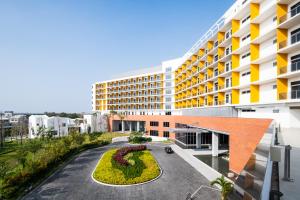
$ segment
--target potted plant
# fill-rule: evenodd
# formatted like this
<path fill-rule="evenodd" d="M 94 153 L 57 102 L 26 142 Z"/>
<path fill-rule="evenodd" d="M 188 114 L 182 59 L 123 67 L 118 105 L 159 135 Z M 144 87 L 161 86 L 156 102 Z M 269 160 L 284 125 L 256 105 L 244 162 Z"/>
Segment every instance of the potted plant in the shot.
<path fill-rule="evenodd" d="M 211 182 L 212 187 L 214 185 L 219 185 L 221 188 L 221 198 L 222 200 L 226 200 L 228 195 L 233 189 L 233 184 L 225 179 L 225 178 L 222 174 L 222 176 Z"/>

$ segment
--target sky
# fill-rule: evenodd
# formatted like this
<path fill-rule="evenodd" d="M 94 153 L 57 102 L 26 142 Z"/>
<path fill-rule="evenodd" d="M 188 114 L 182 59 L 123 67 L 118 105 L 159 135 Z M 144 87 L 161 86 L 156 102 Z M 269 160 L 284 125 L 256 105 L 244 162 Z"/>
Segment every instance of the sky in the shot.
<path fill-rule="evenodd" d="M 235 0 L 106 0 L 2 0 L 0 6 L 0 111 L 11 110 L 18 112 L 91 112 L 91 87 L 94 82 L 110 79 L 114 75 L 145 67 L 158 66 L 162 61 L 183 56 L 193 45 L 223 14 L 232 5 Z"/>

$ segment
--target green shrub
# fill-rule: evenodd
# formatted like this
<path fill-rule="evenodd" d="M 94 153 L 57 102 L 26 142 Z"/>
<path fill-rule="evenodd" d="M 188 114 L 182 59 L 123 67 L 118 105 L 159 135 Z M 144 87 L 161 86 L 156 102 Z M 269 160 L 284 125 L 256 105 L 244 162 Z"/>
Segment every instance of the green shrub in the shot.
<path fill-rule="evenodd" d="M 151 142 L 152 140 L 152 138 L 148 137 L 150 138 L 142 137 L 132 137 L 134 138 L 129 138 L 129 142 L 134 143 L 140 143 Z"/>

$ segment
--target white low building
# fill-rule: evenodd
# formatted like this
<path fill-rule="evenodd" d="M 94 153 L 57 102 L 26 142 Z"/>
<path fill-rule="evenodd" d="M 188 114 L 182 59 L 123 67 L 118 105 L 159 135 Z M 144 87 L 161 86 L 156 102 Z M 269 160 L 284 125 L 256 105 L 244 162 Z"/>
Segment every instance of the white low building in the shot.
<path fill-rule="evenodd" d="M 55 137 L 65 136 L 68 135 L 68 128 L 69 126 L 73 126 L 75 125 L 75 121 L 73 119 L 61 117 L 49 117 L 46 115 L 31 115 L 29 118 L 29 138 L 34 138 L 48 131 L 48 132 L 51 131 Z"/>

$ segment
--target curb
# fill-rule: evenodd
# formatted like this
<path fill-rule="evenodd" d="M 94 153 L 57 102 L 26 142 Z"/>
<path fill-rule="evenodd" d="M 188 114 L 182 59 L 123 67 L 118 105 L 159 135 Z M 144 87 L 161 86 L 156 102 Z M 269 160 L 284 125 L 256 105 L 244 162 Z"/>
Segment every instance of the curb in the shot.
<path fill-rule="evenodd" d="M 104 153 L 103 153 L 100 159 L 96 165 L 91 175 L 92 180 L 98 184 L 106 186 L 115 187 L 124 187 L 137 186 L 146 184 L 154 181 L 161 177 L 163 173 L 163 171 L 160 166 L 158 162 L 154 156 L 152 155 L 155 160 L 157 163 L 160 170 L 160 174 L 156 177 L 155 178 L 145 182 L 132 184 L 118 185 L 114 184 L 110 184 L 99 181 L 94 178 L 93 175 L 98 165 L 101 161 L 103 157 L 106 152 Z M 152 154 L 151 151 L 150 153 Z"/>

